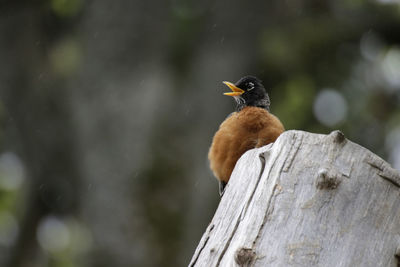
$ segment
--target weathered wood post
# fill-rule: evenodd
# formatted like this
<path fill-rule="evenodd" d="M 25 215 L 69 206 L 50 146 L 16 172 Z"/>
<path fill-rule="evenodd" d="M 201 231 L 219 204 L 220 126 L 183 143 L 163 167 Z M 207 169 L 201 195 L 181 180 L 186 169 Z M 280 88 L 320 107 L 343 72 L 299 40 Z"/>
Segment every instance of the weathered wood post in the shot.
<path fill-rule="evenodd" d="M 333 266 L 361 266 L 365 267 L 390 266 L 394 267 L 399 266 L 400 256 L 400 173 L 383 160 L 366 149 L 346 139 L 341 132 L 335 131 L 328 135 L 313 134 L 300 131 L 287 131 L 273 144 L 249 151 L 239 160 L 217 210 L 194 254 L 189 266 Z"/>

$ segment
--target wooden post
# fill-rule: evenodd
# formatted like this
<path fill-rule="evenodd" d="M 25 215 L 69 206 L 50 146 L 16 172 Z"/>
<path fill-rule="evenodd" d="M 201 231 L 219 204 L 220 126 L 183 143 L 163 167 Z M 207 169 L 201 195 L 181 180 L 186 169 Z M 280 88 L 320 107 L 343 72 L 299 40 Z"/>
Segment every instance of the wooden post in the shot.
<path fill-rule="evenodd" d="M 345 266 L 375 266 L 399 266 L 400 256 L 400 173 L 383 160 L 368 150 L 346 139 L 340 131 L 335 131 L 328 135 L 313 134 L 300 131 L 287 131 L 273 144 L 249 151 L 241 157 L 236 166 L 214 217 L 203 235 L 190 263 L 190 267 L 207 266 L 328 266 L 336 267 Z"/>

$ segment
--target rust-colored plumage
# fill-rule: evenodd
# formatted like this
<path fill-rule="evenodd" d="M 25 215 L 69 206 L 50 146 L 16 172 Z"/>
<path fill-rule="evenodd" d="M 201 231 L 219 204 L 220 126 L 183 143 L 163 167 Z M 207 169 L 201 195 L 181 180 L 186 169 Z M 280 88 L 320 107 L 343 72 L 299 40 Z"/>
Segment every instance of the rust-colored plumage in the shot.
<path fill-rule="evenodd" d="M 284 127 L 277 117 L 269 113 L 269 97 L 261 83 L 257 78 L 250 76 L 246 76 L 238 81 L 235 85 L 225 82 L 232 90 L 232 93 L 225 93 L 234 97 L 238 103 L 237 111 L 233 113 L 220 125 L 219 129 L 214 136 L 208 155 L 211 169 L 216 177 L 220 182 L 220 193 L 222 194 L 223 190 L 231 175 L 237 161 L 247 150 L 254 148 L 263 146 L 275 141 L 284 130 Z"/>

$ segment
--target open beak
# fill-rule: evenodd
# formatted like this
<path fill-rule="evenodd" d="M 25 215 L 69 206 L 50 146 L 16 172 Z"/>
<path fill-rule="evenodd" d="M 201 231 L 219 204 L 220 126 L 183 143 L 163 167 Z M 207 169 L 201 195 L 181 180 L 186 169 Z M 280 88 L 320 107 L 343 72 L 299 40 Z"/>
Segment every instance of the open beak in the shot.
<path fill-rule="evenodd" d="M 239 88 L 232 83 L 230 82 L 224 81 L 223 83 L 229 87 L 232 91 L 233 92 L 228 92 L 224 93 L 224 95 L 233 96 L 238 96 L 244 93 L 245 91 Z"/>

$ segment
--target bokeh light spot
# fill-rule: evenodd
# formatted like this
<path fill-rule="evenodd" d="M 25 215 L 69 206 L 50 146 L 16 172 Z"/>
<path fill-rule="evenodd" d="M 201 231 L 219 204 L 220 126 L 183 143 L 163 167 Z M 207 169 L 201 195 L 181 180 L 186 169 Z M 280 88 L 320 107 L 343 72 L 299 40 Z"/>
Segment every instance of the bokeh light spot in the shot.
<path fill-rule="evenodd" d="M 1 212 L 0 215 L 0 244 L 6 246 L 11 246 L 14 242 L 17 236 L 19 228 L 16 220 L 14 216 L 8 212 Z"/>
<path fill-rule="evenodd" d="M 69 219 L 67 223 L 71 236 L 71 249 L 76 253 L 80 253 L 89 251 L 92 246 L 93 242 L 92 237 L 90 232 L 85 226 L 85 225 L 78 221 L 74 219 Z"/>
<path fill-rule="evenodd" d="M 391 165 L 395 168 L 399 170 L 400 170 L 400 127 L 397 127 L 393 129 L 387 134 L 385 141 L 385 147 L 388 152 L 389 152 L 389 156 L 388 160 Z"/>
<path fill-rule="evenodd" d="M 398 170 L 400 170 L 400 143 L 398 143 L 391 149 L 389 157 L 389 160 L 393 167 L 394 168 Z"/>
<path fill-rule="evenodd" d="M 51 7 L 54 13 L 62 17 L 68 17 L 72 16 L 77 15 L 80 10 L 81 10 L 83 5 L 82 0 L 52 0 L 51 3 Z"/>
<path fill-rule="evenodd" d="M 322 89 L 317 96 L 314 102 L 313 110 L 315 116 L 319 122 L 327 126 L 331 127 L 343 121 L 347 113 L 348 106 L 346 101 L 342 95 L 337 91 L 333 89 Z"/>
<path fill-rule="evenodd" d="M 68 228 L 64 222 L 57 218 L 52 216 L 50 216 L 45 218 L 41 221 L 37 230 L 37 238 L 39 243 L 43 249 L 49 252 L 59 252 L 65 250 L 69 246 L 70 242 L 70 232 Z"/>
<path fill-rule="evenodd" d="M 391 4 L 389 5 L 394 4 L 400 4 L 400 1 L 398 0 L 375 0 L 379 3 L 384 4 Z"/>
<path fill-rule="evenodd" d="M 399 87 L 400 85 L 400 49 L 398 48 L 391 48 L 387 53 L 382 63 L 382 67 L 383 73 L 387 81 L 391 86 L 395 87 Z"/>
<path fill-rule="evenodd" d="M 67 76 L 75 72 L 78 68 L 81 62 L 81 50 L 79 45 L 76 40 L 72 39 L 64 39 L 59 42 L 54 46 L 50 52 L 50 63 L 54 72 L 58 74 L 63 76 Z"/>
<path fill-rule="evenodd" d="M 378 58 L 381 53 L 384 46 L 384 45 L 381 39 L 373 32 L 369 31 L 369 32 L 363 34 L 363 35 L 360 42 L 360 48 L 362 56 L 368 60 L 373 61 L 374 61 Z"/>
<path fill-rule="evenodd" d="M 24 169 L 22 164 L 18 157 L 13 153 L 7 152 L 0 155 L 0 188 L 7 190 L 16 190 L 20 187 L 23 182 L 25 177 L 24 174 Z"/>

